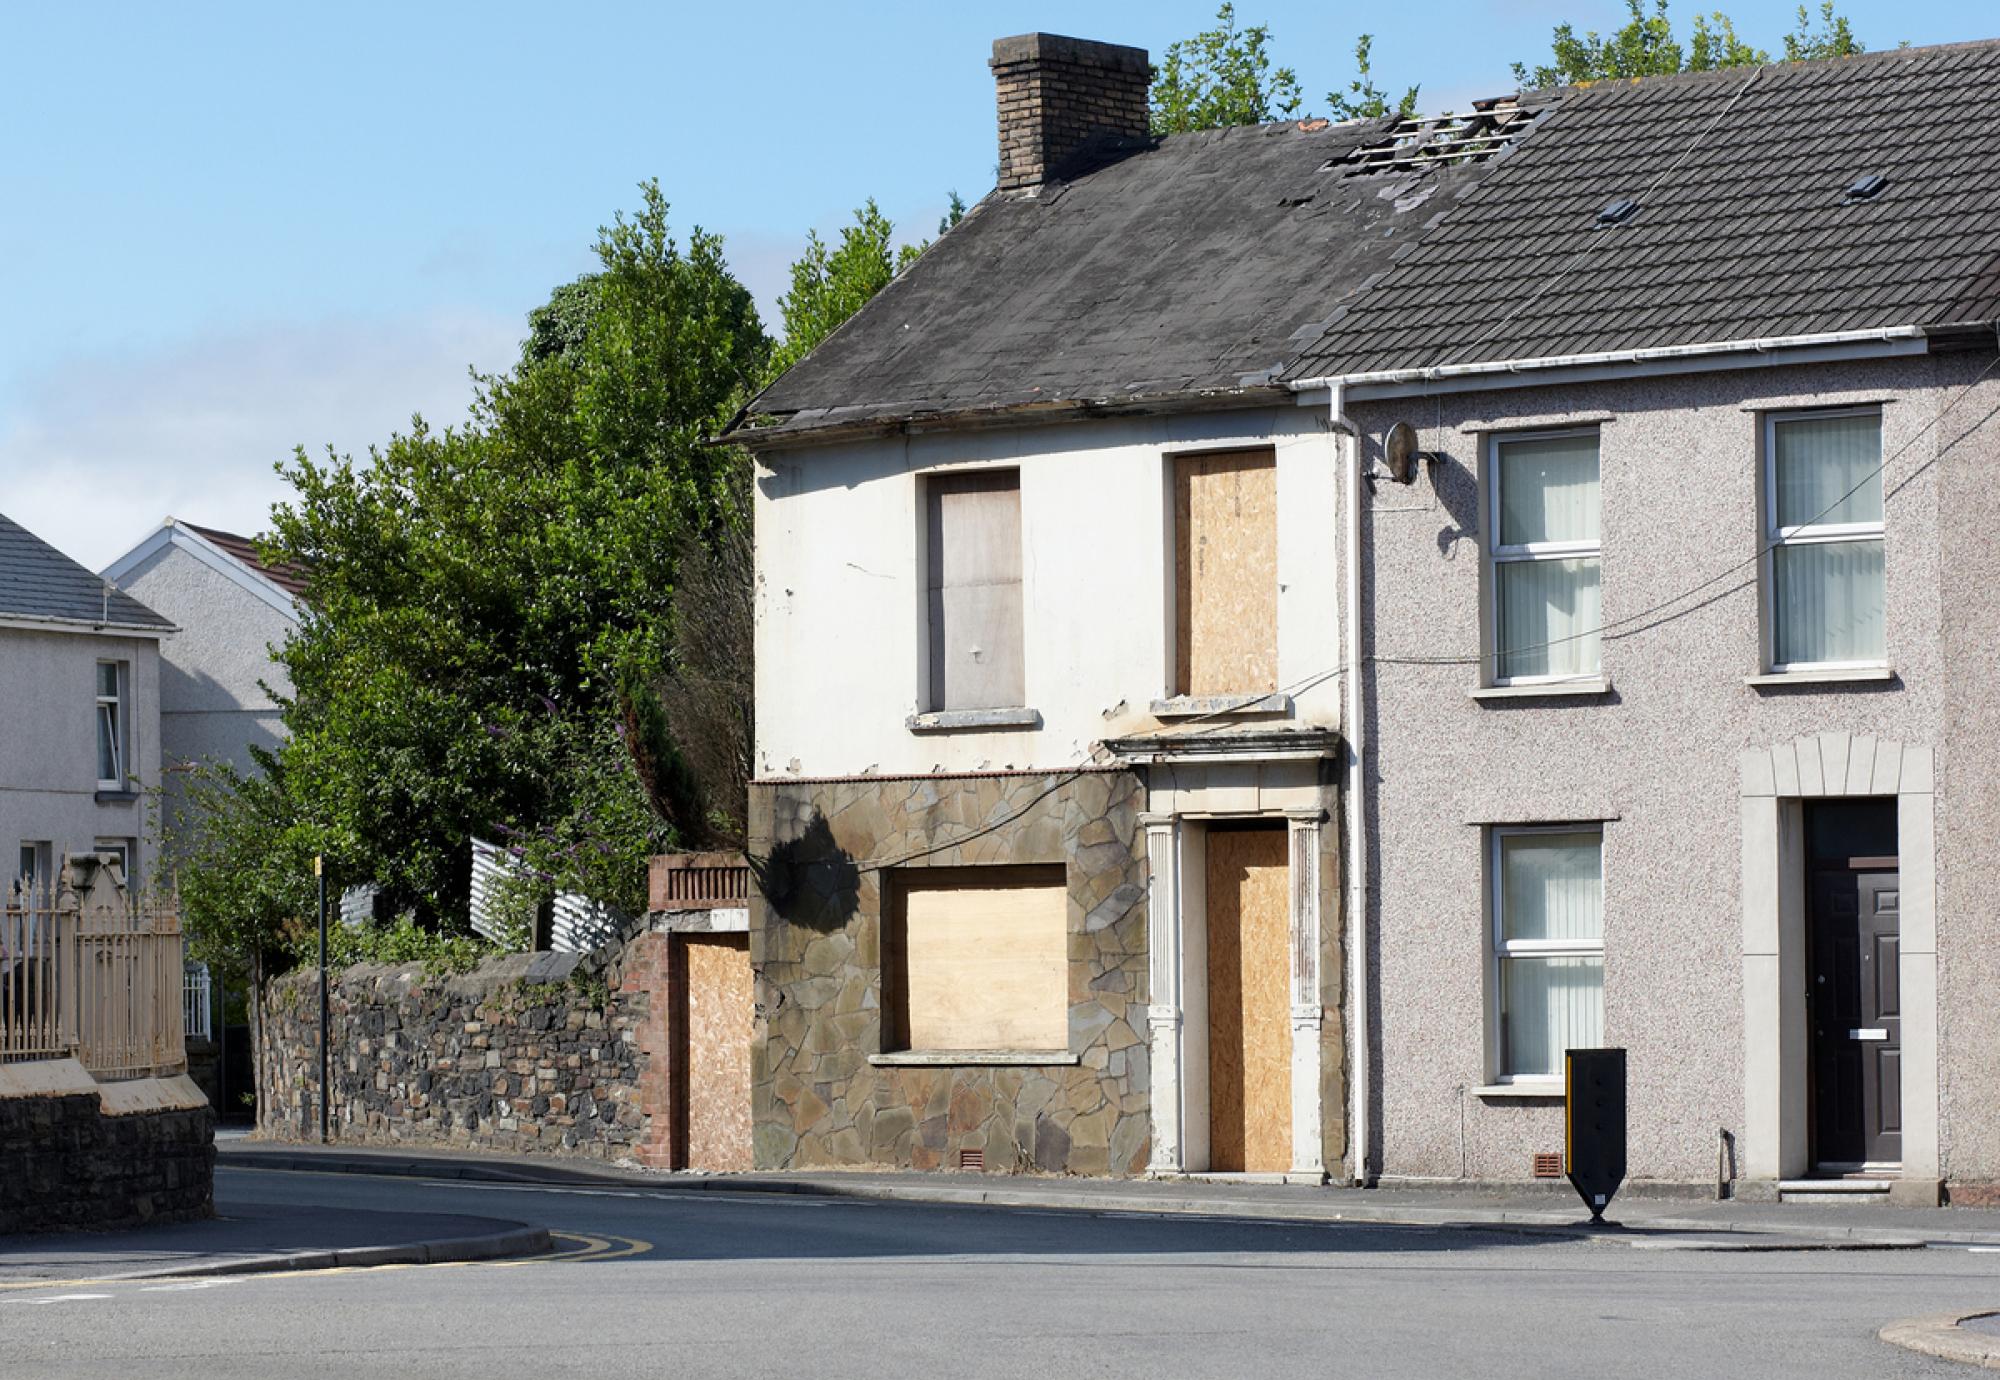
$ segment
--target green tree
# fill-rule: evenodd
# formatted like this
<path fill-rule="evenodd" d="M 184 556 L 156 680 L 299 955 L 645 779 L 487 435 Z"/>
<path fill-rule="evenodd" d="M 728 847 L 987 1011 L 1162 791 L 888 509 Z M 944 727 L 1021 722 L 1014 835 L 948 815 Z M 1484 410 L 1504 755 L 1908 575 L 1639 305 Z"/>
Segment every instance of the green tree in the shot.
<path fill-rule="evenodd" d="M 1153 73 L 1151 92 L 1151 127 L 1154 134 L 1173 134 L 1218 127 L 1258 124 L 1294 117 L 1302 107 L 1301 87 L 1292 68 L 1273 68 L 1269 52 L 1270 29 L 1262 25 L 1238 29 L 1233 3 L 1224 2 L 1218 10 L 1214 28 L 1170 45 Z"/>
<path fill-rule="evenodd" d="M 1374 85 L 1371 63 L 1373 35 L 1363 33 L 1357 41 L 1355 51 L 1357 72 L 1345 91 L 1330 92 L 1327 97 L 1333 120 L 1374 119 L 1393 114 L 1398 118 L 1407 118 L 1416 113 L 1420 87 L 1410 85 L 1392 107 L 1386 93 Z"/>
<path fill-rule="evenodd" d="M 790 267 L 790 289 L 779 301 L 784 339 L 771 357 L 769 376 L 774 379 L 818 345 L 929 247 L 930 240 L 893 248 L 895 229 L 871 197 L 854 212 L 853 222 L 841 229 L 837 244 L 830 245 L 814 231 L 809 231 L 804 252 Z M 966 211 L 965 203 L 954 189 L 939 225 L 940 236 L 960 222 Z"/>
<path fill-rule="evenodd" d="M 1513 64 L 1514 79 L 1524 88 L 1536 89 L 1606 80 L 1760 65 L 1772 61 L 1772 54 L 1741 39 L 1731 18 L 1719 11 L 1695 15 L 1685 45 L 1675 34 L 1667 0 L 1656 0 L 1649 14 L 1642 0 L 1627 0 L 1628 22 L 1607 36 L 1591 31 L 1580 37 L 1567 22 L 1554 28 L 1551 63 L 1537 65 Z M 1795 30 L 1783 38 L 1784 60 L 1851 56 L 1864 51 L 1847 19 L 1837 14 L 1835 0 L 1822 0 L 1817 28 L 1804 5 L 1798 8 Z"/>
<path fill-rule="evenodd" d="M 373 882 L 427 926 L 450 928 L 466 911 L 468 839 L 481 834 L 506 843 L 542 881 L 636 909 L 643 889 L 643 857 L 667 840 L 621 735 L 621 682 L 660 675 L 670 660 L 675 570 L 688 541 L 713 537 L 739 517 L 730 471 L 741 461 L 706 440 L 763 373 L 770 350 L 747 291 L 728 272 L 719 238 L 695 231 L 684 249 L 670 234 L 664 197 L 648 183 L 641 211 L 602 230 L 583 332 L 555 351 L 528 349 L 513 372 L 482 377 L 465 427 L 434 433 L 420 421 L 365 459 L 297 457 L 281 470 L 295 495 L 274 512 L 273 554 L 314 572 L 299 631 L 280 653 L 294 689 L 281 702 L 291 738 L 279 754 L 289 804 L 344 877 Z"/>
<path fill-rule="evenodd" d="M 1866 52 L 1865 46 L 1854 36 L 1849 20 L 1837 14 L 1835 0 L 1823 0 L 1818 9 L 1819 23 L 1815 29 L 1806 5 L 1797 8 L 1795 29 L 1784 37 L 1783 43 L 1786 61 L 1850 57 Z"/>

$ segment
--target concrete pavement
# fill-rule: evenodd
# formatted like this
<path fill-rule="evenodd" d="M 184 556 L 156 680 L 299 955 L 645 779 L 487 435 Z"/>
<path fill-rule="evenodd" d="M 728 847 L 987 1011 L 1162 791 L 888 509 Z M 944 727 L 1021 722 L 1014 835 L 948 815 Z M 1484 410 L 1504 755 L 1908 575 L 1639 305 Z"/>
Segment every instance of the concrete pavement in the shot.
<path fill-rule="evenodd" d="M 1501 1192 L 1450 1187 L 1359 1190 L 1288 1184 L 1186 1180 L 1115 1180 L 953 1173 L 877 1173 L 863 1172 L 708 1174 L 670 1173 L 541 1157 L 238 1140 L 220 1146 L 220 1163 L 237 1166 L 496 1182 L 648 1186 L 678 1191 L 783 1194 L 934 1204 L 1225 1217 L 1271 1221 L 1368 1223 L 1550 1231 L 1682 1249 L 1769 1249 L 1910 1248 L 1927 1243 L 2000 1246 L 2000 1210 L 1754 1203 L 1621 1194 L 1609 1215 L 1623 1230 L 1591 1229 L 1584 1208 L 1566 1184 Z"/>

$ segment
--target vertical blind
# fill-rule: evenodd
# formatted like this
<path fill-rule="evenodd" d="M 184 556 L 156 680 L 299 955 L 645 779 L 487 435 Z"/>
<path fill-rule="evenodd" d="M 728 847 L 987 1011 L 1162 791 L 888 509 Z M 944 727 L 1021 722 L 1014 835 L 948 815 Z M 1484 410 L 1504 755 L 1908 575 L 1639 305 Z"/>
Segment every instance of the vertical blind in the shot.
<path fill-rule="evenodd" d="M 1602 969 L 1602 834 L 1592 831 L 1503 834 L 1499 847 L 1499 992 L 1501 1007 L 1501 1073 L 1512 1076 L 1552 1075 L 1559 1072 L 1565 1049 L 1601 1045 L 1603 1034 Z"/>
<path fill-rule="evenodd" d="M 1880 661 L 1886 656 L 1884 550 L 1881 528 L 1884 516 L 1879 414 L 1788 419 L 1774 423 L 1771 452 L 1774 531 L 1772 611 L 1774 620 L 1771 657 L 1777 665 Z"/>
<path fill-rule="evenodd" d="M 1499 444 L 1495 469 L 1498 525 L 1495 566 L 1495 675 L 1500 679 L 1588 675 L 1601 667 L 1599 556 L 1592 548 L 1599 542 L 1600 470 L 1597 438 L 1594 434 L 1520 439 Z"/>

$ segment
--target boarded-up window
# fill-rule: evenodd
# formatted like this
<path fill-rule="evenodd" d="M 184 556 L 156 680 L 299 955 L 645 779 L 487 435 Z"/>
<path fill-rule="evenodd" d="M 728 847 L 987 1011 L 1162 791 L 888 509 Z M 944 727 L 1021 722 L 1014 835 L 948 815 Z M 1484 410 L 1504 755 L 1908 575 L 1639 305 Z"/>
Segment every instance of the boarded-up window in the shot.
<path fill-rule="evenodd" d="M 885 956 L 889 971 L 895 1035 L 906 1049 L 1060 1051 L 1068 1048 L 1067 892 L 1061 867 L 995 867 L 905 873 L 893 887 Z"/>
<path fill-rule="evenodd" d="M 933 477 L 927 481 L 929 707 L 935 711 L 1019 707 L 1025 705 L 1022 642 L 1021 532 L 1018 470 L 999 470 Z"/>
<path fill-rule="evenodd" d="M 1174 472 L 1176 557 L 1176 694 L 1222 695 L 1276 690 L 1277 666 L 1276 469 L 1272 451 L 1254 451 L 1178 456 Z"/>

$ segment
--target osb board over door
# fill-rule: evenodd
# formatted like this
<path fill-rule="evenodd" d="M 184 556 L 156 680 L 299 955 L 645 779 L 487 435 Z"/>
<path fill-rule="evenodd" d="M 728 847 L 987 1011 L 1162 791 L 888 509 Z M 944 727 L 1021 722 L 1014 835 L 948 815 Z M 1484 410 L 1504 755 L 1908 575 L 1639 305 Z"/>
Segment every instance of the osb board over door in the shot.
<path fill-rule="evenodd" d="M 754 996 L 747 935 L 686 936 L 682 941 L 684 1010 L 676 1053 L 678 1066 L 685 1071 L 682 1113 L 677 1120 L 684 1136 L 678 1163 L 685 1168 L 712 1170 L 746 1170 L 752 1167 L 751 1116 L 751 1044 L 754 1016 Z"/>
<path fill-rule="evenodd" d="M 1219 695 L 1276 690 L 1277 680 L 1277 484 L 1274 452 L 1262 450 L 1180 456 L 1175 459 L 1174 480 L 1176 559 L 1176 692 L 1185 695 Z"/>
<path fill-rule="evenodd" d="M 1283 1172 L 1292 1167 L 1289 1001 L 1289 894 L 1287 833 L 1281 826 L 1246 828 L 1211 826 L 1207 835 L 1207 912 L 1211 1168 L 1222 1171 Z"/>
<path fill-rule="evenodd" d="M 889 948 L 902 1042 L 912 1050 L 1062 1051 L 1068 1048 L 1068 894 L 1061 866 L 929 870 L 899 879 L 900 923 L 892 926 Z"/>

